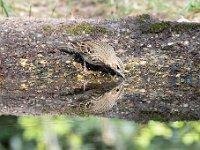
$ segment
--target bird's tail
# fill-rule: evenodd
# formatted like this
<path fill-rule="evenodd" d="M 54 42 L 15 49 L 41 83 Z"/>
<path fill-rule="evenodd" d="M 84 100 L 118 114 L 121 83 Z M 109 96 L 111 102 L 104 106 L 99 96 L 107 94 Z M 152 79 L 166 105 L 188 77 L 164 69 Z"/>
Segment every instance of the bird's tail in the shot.
<path fill-rule="evenodd" d="M 73 49 L 66 47 L 57 47 L 57 49 L 63 52 L 65 52 L 71 54 L 75 53 Z"/>
<path fill-rule="evenodd" d="M 57 46 L 56 48 L 60 50 L 61 51 L 69 53 L 81 53 L 83 51 L 88 51 L 86 50 L 82 50 L 87 48 L 87 46 L 83 43 L 85 42 L 73 41 L 69 41 L 69 42 L 62 45 Z"/>
<path fill-rule="evenodd" d="M 61 45 L 57 46 L 59 45 L 55 46 L 58 50 L 59 50 L 63 52 L 65 52 L 70 54 L 77 53 L 77 52 L 72 43 L 70 43 L 72 42 Z"/>

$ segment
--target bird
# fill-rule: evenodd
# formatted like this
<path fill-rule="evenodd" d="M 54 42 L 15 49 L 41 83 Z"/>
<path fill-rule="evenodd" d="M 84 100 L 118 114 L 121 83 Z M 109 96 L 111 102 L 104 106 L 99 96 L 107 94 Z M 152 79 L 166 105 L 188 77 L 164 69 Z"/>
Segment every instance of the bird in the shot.
<path fill-rule="evenodd" d="M 111 110 L 112 108 L 122 96 L 124 92 L 124 82 L 121 82 L 121 83 L 109 91 L 105 93 L 96 99 L 95 100 L 91 100 L 86 103 L 84 108 L 85 110 L 86 111 L 94 113 L 101 113 Z"/>
<path fill-rule="evenodd" d="M 125 78 L 124 71 L 124 65 L 120 58 L 116 56 L 115 52 L 113 47 L 105 42 L 94 40 L 87 40 L 83 41 L 71 41 L 67 43 L 68 47 L 68 51 L 71 53 L 72 52 L 80 54 L 84 61 L 84 66 L 85 64 L 85 62 L 97 66 L 105 66 L 112 69 L 113 70 L 123 78 Z M 63 50 L 63 47 L 62 48 Z"/>

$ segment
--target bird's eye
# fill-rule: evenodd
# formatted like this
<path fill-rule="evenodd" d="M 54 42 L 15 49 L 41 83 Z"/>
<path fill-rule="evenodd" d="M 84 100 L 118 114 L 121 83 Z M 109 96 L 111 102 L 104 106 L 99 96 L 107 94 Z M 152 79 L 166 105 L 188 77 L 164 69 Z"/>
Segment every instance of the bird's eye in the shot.
<path fill-rule="evenodd" d="M 117 65 L 117 69 L 120 69 L 119 65 L 118 67 Z"/>

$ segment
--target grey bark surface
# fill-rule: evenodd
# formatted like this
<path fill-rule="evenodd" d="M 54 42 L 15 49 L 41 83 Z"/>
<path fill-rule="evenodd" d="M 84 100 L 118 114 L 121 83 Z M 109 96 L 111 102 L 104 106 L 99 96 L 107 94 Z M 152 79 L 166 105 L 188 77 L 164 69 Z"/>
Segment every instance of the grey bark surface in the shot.
<path fill-rule="evenodd" d="M 79 20 L 45 19 L 23 18 L 0 18 L 0 114 L 23 115 L 36 115 L 51 114 L 55 115 L 62 114 L 88 116 L 89 114 L 107 117 L 113 117 L 131 120 L 141 121 L 156 120 L 166 121 L 179 120 L 195 120 L 200 119 L 200 76 L 200 24 L 194 23 L 188 23 L 166 22 L 151 18 L 147 15 L 132 17 L 116 20 Z M 122 59 L 126 67 L 126 78 L 123 82 L 119 79 L 109 74 L 109 70 L 104 71 L 103 68 L 98 68 L 88 65 L 89 73 L 84 73 L 81 63 L 76 56 L 59 51 L 57 47 L 65 47 L 68 40 L 83 40 L 85 39 L 100 40 L 108 43 L 114 47 L 118 56 Z M 102 69 L 104 73 L 99 73 Z"/>

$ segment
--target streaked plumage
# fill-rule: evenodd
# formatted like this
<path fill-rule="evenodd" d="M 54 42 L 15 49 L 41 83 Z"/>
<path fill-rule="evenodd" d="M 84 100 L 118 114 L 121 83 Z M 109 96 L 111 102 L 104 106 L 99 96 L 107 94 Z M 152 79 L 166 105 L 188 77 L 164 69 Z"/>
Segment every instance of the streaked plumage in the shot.
<path fill-rule="evenodd" d="M 105 93 L 101 96 L 95 100 L 92 100 L 86 103 L 85 107 L 85 111 L 88 111 L 94 113 L 100 113 L 108 111 L 113 107 L 122 96 L 124 92 L 124 82 L 123 82 L 120 84 L 119 85 L 108 92 Z"/>
<path fill-rule="evenodd" d="M 83 60 L 91 64 L 99 66 L 105 66 L 109 67 L 118 73 L 124 78 L 124 67 L 123 63 L 116 55 L 113 47 L 108 44 L 104 42 L 98 41 L 89 41 L 77 42 L 75 41 L 71 42 L 70 40 L 69 44 L 71 49 L 72 48 L 76 54 L 77 53 L 78 53 L 85 59 Z"/>

